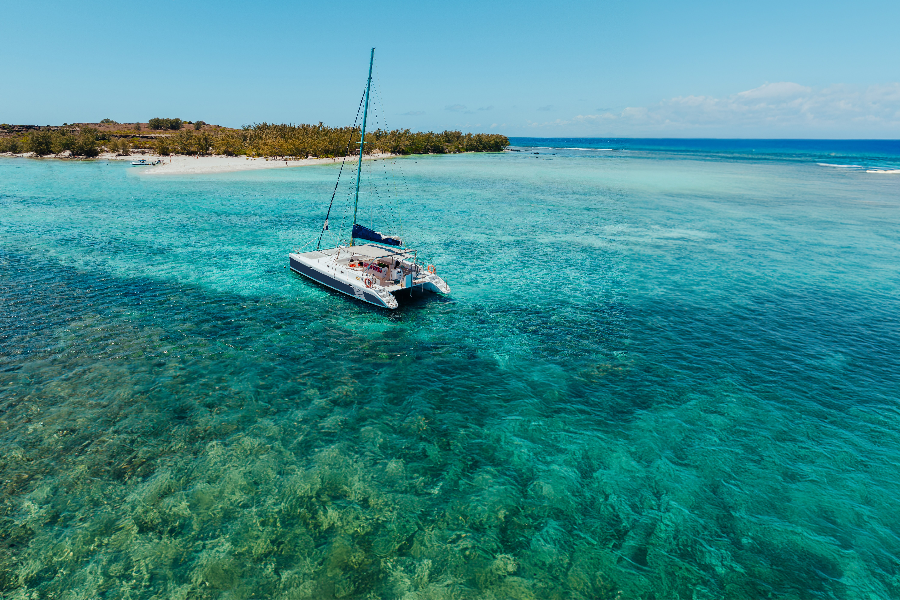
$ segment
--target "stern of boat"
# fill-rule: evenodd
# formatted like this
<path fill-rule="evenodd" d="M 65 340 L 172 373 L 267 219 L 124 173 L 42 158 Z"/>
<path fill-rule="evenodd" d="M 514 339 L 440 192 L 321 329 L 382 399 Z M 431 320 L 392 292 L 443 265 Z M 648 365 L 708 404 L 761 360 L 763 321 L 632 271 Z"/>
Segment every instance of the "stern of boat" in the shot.
<path fill-rule="evenodd" d="M 425 276 L 424 280 L 421 284 L 422 289 L 430 292 L 442 294 L 450 294 L 450 287 L 442 278 L 434 274 L 429 273 Z"/>

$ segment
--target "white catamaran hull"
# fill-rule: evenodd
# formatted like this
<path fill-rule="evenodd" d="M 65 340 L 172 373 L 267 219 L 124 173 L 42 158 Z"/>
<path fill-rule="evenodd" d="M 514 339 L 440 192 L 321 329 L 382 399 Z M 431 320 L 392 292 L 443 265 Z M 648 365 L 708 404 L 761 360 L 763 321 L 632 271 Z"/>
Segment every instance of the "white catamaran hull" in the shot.
<path fill-rule="evenodd" d="M 394 293 L 404 291 L 410 293 L 420 291 L 447 294 L 451 291 L 446 282 L 435 274 L 422 271 L 418 266 L 395 253 L 373 245 L 342 247 L 303 253 L 290 253 L 289 257 L 291 270 L 330 288 L 374 305 L 390 309 L 397 309 L 398 303 Z M 374 262 L 379 256 L 396 258 L 398 266 L 406 272 L 405 276 L 395 280 L 387 280 L 360 266 L 354 260 L 363 257 Z"/>

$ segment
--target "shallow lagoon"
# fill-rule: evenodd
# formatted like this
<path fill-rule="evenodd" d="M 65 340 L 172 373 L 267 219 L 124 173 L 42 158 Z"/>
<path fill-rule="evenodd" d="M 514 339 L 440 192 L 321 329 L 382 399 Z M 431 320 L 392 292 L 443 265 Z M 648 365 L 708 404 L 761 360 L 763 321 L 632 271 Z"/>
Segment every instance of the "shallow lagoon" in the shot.
<path fill-rule="evenodd" d="M 3 597 L 118 598 L 887 598 L 900 596 L 898 380 L 900 336 L 900 178 L 818 165 L 816 160 L 693 152 L 530 149 L 514 154 L 403 158 L 403 229 L 453 287 L 452 298 L 422 298 L 385 313 L 313 285 L 286 269 L 286 253 L 318 232 L 338 167 L 328 166 L 196 177 L 145 177 L 125 165 L 6 159 L 0 161 L 0 586 Z"/>

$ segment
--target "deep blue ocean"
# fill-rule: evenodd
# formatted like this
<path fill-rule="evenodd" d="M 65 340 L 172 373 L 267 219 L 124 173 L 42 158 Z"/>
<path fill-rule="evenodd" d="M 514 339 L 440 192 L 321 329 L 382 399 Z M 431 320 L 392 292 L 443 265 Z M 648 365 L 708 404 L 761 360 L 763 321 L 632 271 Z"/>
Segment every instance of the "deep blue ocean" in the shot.
<path fill-rule="evenodd" d="M 287 253 L 319 233 L 339 165 L 190 176 L 155 176 L 121 163 L 0 158 L 0 597 L 14 599 L 382 598 L 427 599 L 900 599 L 900 175 L 878 171 L 900 168 L 899 142 L 549 139 L 513 138 L 510 153 L 404 157 L 368 167 L 376 180 L 382 166 L 402 168 L 402 183 L 390 191 L 405 237 L 452 287 L 452 294 L 407 300 L 394 313 L 371 307 L 307 281 L 287 268 Z M 368 212 L 364 187 L 360 222 L 375 223 L 378 211 Z"/>

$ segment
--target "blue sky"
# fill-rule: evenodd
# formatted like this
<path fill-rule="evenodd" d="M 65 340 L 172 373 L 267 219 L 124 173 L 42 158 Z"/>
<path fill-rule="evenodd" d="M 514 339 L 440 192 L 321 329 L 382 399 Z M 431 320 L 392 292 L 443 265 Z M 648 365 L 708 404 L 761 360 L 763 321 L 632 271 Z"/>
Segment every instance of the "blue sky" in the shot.
<path fill-rule="evenodd" d="M 383 125 L 421 130 L 495 131 L 515 136 L 542 136 L 900 138 L 900 2 L 761 1 L 738 3 L 699 1 L 679 4 L 647 1 L 541 2 L 270 2 L 257 4 L 230 2 L 16 2 L 0 0 L 4 37 L 0 53 L 0 123 L 56 124 L 112 118 L 124 122 L 169 116 L 235 126 L 256 122 L 319 122 L 338 126 L 352 122 L 365 79 L 369 47 L 376 46 L 376 75 Z"/>

